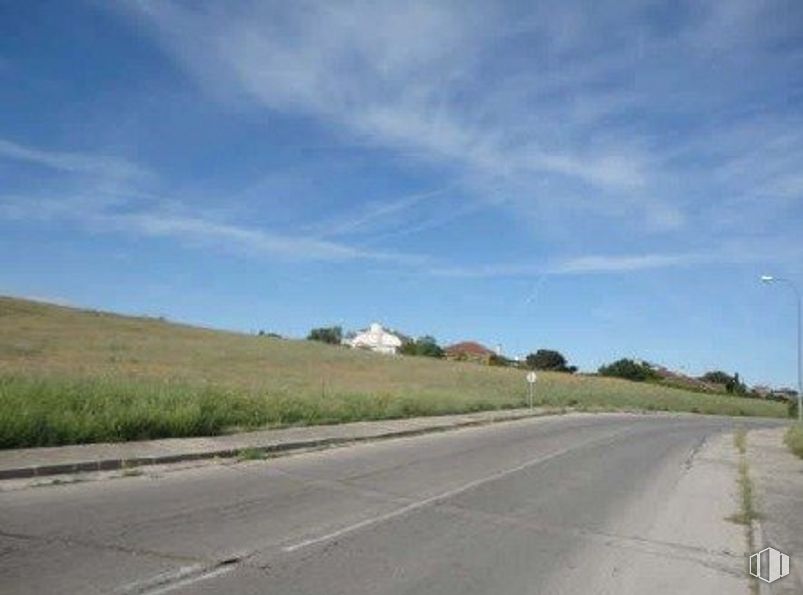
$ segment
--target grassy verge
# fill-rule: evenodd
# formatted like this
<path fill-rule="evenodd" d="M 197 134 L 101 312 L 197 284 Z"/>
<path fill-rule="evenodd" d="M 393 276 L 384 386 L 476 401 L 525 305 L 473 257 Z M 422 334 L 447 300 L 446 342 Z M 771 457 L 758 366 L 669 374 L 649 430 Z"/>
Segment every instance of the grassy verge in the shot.
<path fill-rule="evenodd" d="M 754 487 L 749 472 L 749 464 L 747 460 L 747 431 L 743 428 L 739 428 L 734 435 L 734 445 L 739 453 L 738 482 L 740 503 L 738 512 L 730 517 L 729 520 L 745 526 L 745 530 L 747 545 L 747 552 L 752 553 L 756 547 L 754 522 L 760 518 L 756 505 L 754 494 Z M 754 595 L 758 595 L 759 591 L 758 582 L 753 579 L 750 583 L 750 592 Z M 746 571 L 750 573 L 750 562 L 748 557 L 746 561 Z"/>
<path fill-rule="evenodd" d="M 295 395 L 233 387 L 138 379 L 19 375 L 0 375 L 0 448 L 7 448 L 208 435 L 273 426 L 337 423 L 523 407 L 525 399 L 524 390 L 461 390 L 459 386 L 414 389 L 382 392 L 301 392 Z M 597 385 L 580 382 L 571 387 L 560 382 L 546 383 L 536 401 L 540 406 L 571 407 L 583 410 L 669 410 L 740 415 L 779 415 L 768 403 L 701 395 L 690 397 L 682 392 L 645 386 L 643 393 L 622 383 Z"/>
<path fill-rule="evenodd" d="M 246 448 L 238 451 L 237 457 L 239 461 L 262 460 L 266 458 L 266 455 L 264 451 L 256 448 Z"/>
<path fill-rule="evenodd" d="M 169 382 L 123 381 L 112 379 L 41 378 L 2 376 L 0 380 L 0 448 L 146 439 L 169 437 L 210 435 L 269 426 L 284 426 L 298 424 L 322 424 L 475 411 L 520 405 L 520 399 L 494 401 L 486 399 L 441 395 L 416 395 L 407 397 L 390 395 L 344 394 L 286 396 L 245 392 L 241 390 L 207 386 L 199 387 Z"/>
<path fill-rule="evenodd" d="M 336 423 L 524 407 L 527 391 L 523 371 L 459 362 L 449 362 L 417 357 L 390 357 L 305 341 L 285 340 L 204 329 L 154 320 L 65 308 L 0 297 L 0 448 L 206 435 L 271 426 Z M 739 416 L 784 417 L 787 411 L 779 403 L 721 395 L 712 395 L 614 379 L 541 372 L 535 392 L 535 405 L 586 410 L 674 411 Z"/>
<path fill-rule="evenodd" d="M 785 435 L 785 442 L 792 452 L 803 459 L 803 424 L 796 424 L 789 428 L 789 429 Z"/>
<path fill-rule="evenodd" d="M 760 518 L 755 508 L 753 484 L 749 474 L 749 465 L 743 457 L 739 464 L 739 484 L 741 499 L 741 504 L 740 511 L 732 519 L 739 524 L 750 525 L 755 520 Z"/>
<path fill-rule="evenodd" d="M 742 427 L 735 432 L 734 443 L 740 455 L 738 471 L 738 479 L 740 499 L 740 509 L 736 514 L 731 517 L 733 521 L 747 526 L 751 526 L 753 521 L 759 518 L 755 505 L 753 484 L 749 474 L 749 465 L 746 458 L 746 447 L 747 443 L 746 432 Z M 753 545 L 753 535 L 751 529 L 748 534 L 748 541 L 751 549 Z"/>

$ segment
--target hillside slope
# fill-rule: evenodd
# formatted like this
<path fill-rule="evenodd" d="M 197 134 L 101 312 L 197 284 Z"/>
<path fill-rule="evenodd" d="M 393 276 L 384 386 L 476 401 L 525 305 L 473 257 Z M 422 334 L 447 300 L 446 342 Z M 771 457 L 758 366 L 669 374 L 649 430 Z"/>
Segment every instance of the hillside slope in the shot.
<path fill-rule="evenodd" d="M 0 448 L 156 437 L 211 434 L 272 424 L 326 423 L 522 406 L 527 389 L 521 371 L 412 357 L 390 357 L 305 341 L 268 338 L 180 325 L 149 318 L 130 317 L 0 297 Z M 694 393 L 611 379 L 541 373 L 537 389 L 537 404 L 586 408 L 670 410 L 739 415 L 784 416 L 785 409 L 776 403 Z"/>

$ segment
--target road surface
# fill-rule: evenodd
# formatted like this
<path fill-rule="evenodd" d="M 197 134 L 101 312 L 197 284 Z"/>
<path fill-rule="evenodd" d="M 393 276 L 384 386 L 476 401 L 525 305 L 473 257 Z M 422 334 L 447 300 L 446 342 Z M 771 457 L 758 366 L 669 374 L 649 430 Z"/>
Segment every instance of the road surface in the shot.
<path fill-rule="evenodd" d="M 4 593 L 244 593 L 367 594 L 392 593 L 461 594 L 642 592 L 653 580 L 656 592 L 702 592 L 718 584 L 716 593 L 747 592 L 747 579 L 742 576 L 743 529 L 723 519 L 734 503 L 735 469 L 712 460 L 732 448 L 732 441 L 723 437 L 736 423 L 770 426 L 777 422 L 687 416 L 607 414 L 555 416 L 235 464 L 210 464 L 168 473 L 0 492 L 0 590 Z M 677 536 L 686 524 L 703 535 Z M 719 452 L 697 460 L 714 443 Z"/>

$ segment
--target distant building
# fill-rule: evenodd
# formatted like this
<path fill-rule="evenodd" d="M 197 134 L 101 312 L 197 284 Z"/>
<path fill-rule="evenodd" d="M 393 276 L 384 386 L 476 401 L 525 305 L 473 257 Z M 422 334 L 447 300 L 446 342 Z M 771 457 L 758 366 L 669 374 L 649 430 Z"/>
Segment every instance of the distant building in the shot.
<path fill-rule="evenodd" d="M 781 388 L 772 390 L 768 398 L 775 398 L 775 399 L 792 401 L 796 399 L 798 394 L 796 390 L 789 388 Z"/>
<path fill-rule="evenodd" d="M 720 393 L 726 392 L 726 386 L 722 384 L 706 381 L 699 378 L 695 378 L 682 372 L 674 371 L 669 369 L 664 366 L 636 358 L 635 362 L 648 367 L 665 383 L 676 388 L 682 388 L 690 390 L 707 392 Z"/>
<path fill-rule="evenodd" d="M 353 348 L 365 349 L 379 353 L 388 354 L 396 354 L 402 345 L 402 339 L 397 335 L 385 329 L 378 323 L 372 323 L 367 330 L 361 331 L 354 336 L 343 340 L 343 343 Z"/>
<path fill-rule="evenodd" d="M 767 398 L 772 394 L 773 390 L 772 388 L 766 385 L 757 385 L 752 387 L 752 392 L 758 396 L 762 398 Z"/>
<path fill-rule="evenodd" d="M 466 341 L 447 346 L 444 350 L 446 358 L 461 361 L 473 361 L 483 363 L 488 363 L 493 355 L 496 355 L 494 351 L 476 342 Z"/>

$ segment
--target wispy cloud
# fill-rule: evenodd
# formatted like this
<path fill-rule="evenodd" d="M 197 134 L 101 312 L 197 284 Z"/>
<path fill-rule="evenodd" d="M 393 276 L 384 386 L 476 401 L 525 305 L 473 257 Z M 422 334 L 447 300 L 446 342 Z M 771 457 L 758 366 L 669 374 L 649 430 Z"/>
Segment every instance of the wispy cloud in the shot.
<path fill-rule="evenodd" d="M 340 261 L 357 259 L 390 262 L 398 264 L 419 264 L 426 260 L 423 256 L 366 250 L 340 243 L 322 240 L 312 237 L 282 235 L 243 226 L 207 220 L 190 215 L 180 216 L 154 212 L 136 212 L 138 213 L 94 214 L 90 220 L 95 228 L 112 229 L 155 237 L 171 237 L 193 245 L 213 246 L 230 252 L 246 254 L 250 256 L 276 256 L 294 260 Z"/>
<path fill-rule="evenodd" d="M 32 301 L 63 306 L 72 306 L 76 305 L 69 300 L 65 298 L 54 296 L 26 295 L 15 295 L 11 293 L 5 293 L 11 297 L 15 297 Z"/>
<path fill-rule="evenodd" d="M 162 237 L 171 238 L 190 246 L 215 248 L 219 251 L 255 257 L 276 257 L 292 260 L 331 261 L 364 260 L 409 265 L 420 265 L 428 261 L 424 255 L 365 249 L 312 236 L 281 234 L 230 222 L 214 220 L 198 213 L 175 201 L 169 201 L 144 207 L 135 203 L 122 203 L 118 200 L 100 202 L 93 196 L 60 196 L 56 198 L 0 195 L 0 217 L 9 220 L 25 220 L 70 222 L 94 233 L 124 233 L 149 237 Z"/>
<path fill-rule="evenodd" d="M 640 193 L 649 179 L 650 156 L 635 143 L 599 136 L 595 142 L 567 139 L 589 130 L 578 130 L 576 120 L 554 120 L 554 101 L 538 102 L 526 90 L 532 83 L 525 79 L 513 90 L 509 81 L 479 89 L 474 81 L 488 76 L 485 62 L 490 48 L 508 43 L 520 32 L 510 18 L 487 3 L 415 2 L 399 4 L 333 2 L 319 5 L 239 5 L 239 10 L 223 13 L 207 5 L 188 8 L 169 3 L 137 3 L 137 12 L 156 28 L 165 44 L 214 95 L 222 89 L 234 89 L 270 109 L 294 113 L 309 113 L 380 146 L 392 147 L 415 159 L 457 166 L 465 179 L 480 178 L 481 185 L 496 185 L 544 175 L 579 183 L 578 196 L 595 189 L 598 201 L 621 199 L 607 195 Z M 654 196 L 648 201 L 631 200 L 632 208 L 651 208 L 661 201 Z M 523 94 L 515 105 L 503 105 L 502 97 Z M 562 141 L 555 137 L 557 124 L 569 132 Z M 549 198 L 530 191 L 528 200 L 543 201 Z M 587 202 L 581 195 L 573 206 L 580 208 Z M 468 103 L 461 98 L 470 91 L 473 98 Z M 658 205 L 665 213 L 671 206 Z M 670 218 L 675 225 L 681 216 Z"/>
<path fill-rule="evenodd" d="M 0 159 L 7 159 L 25 162 L 64 172 L 88 174 L 105 178 L 124 179 L 136 179 L 143 178 L 149 175 L 147 169 L 122 158 L 94 154 L 45 150 L 16 143 L 9 140 L 0 138 Z"/>
<path fill-rule="evenodd" d="M 631 254 L 598 254 L 555 259 L 542 262 L 520 263 L 502 263 L 473 266 L 465 266 L 433 268 L 429 271 L 432 275 L 459 278 L 534 277 L 591 274 L 623 274 L 642 271 L 716 264 L 733 264 L 760 261 L 767 258 L 766 254 L 757 253 L 748 247 L 728 246 L 715 252 L 661 253 Z"/>
<path fill-rule="evenodd" d="M 398 3 L 345 2 L 265 4 L 246 2 L 225 10 L 207 3 L 136 2 L 128 7 L 153 28 L 166 48 L 214 97 L 245 98 L 271 111 L 315 116 L 327 125 L 415 160 L 444 167 L 449 179 L 468 185 L 476 201 L 486 201 L 492 188 L 499 206 L 533 218 L 556 212 L 626 223 L 637 234 L 683 230 L 704 222 L 696 201 L 730 186 L 711 178 L 708 173 L 753 160 L 750 147 L 722 153 L 733 125 L 766 108 L 755 101 L 757 90 L 789 86 L 789 74 L 803 68 L 803 55 L 776 51 L 795 34 L 794 19 L 782 19 L 781 2 L 693 2 L 665 22 L 640 2 L 598 2 L 593 9 L 582 3 L 546 2 L 526 10 L 514 5 L 477 2 L 421 2 Z M 755 206 L 767 160 L 760 168 L 743 170 L 739 188 Z M 795 174 L 794 162 L 779 155 L 771 160 L 784 176 Z M 689 146 L 681 130 L 705 128 L 696 146 Z M 777 191 L 798 191 L 792 179 Z M 710 159 L 707 169 L 697 169 L 703 158 Z M 746 81 L 744 67 L 756 75 Z"/>
<path fill-rule="evenodd" d="M 319 221 L 305 227 L 305 232 L 322 237 L 333 237 L 356 234 L 363 235 L 375 235 L 391 228 L 395 232 L 400 231 L 399 226 L 410 227 L 432 222 L 428 220 L 423 222 L 419 221 L 413 224 L 409 224 L 409 215 L 412 210 L 419 207 L 424 203 L 436 200 L 444 195 L 447 189 L 438 189 L 430 191 L 419 192 L 391 200 L 374 200 L 363 206 L 356 212 L 340 216 L 327 220 Z"/>
<path fill-rule="evenodd" d="M 712 261 L 711 255 L 691 254 L 663 254 L 619 255 L 615 256 L 605 255 L 596 255 L 574 258 L 559 262 L 548 268 L 547 272 L 554 274 L 615 273 L 693 265 Z M 713 260 L 717 260 L 714 256 Z"/>
<path fill-rule="evenodd" d="M 526 240 L 564 231 L 569 240 L 541 266 L 442 267 L 439 273 L 459 276 L 630 271 L 705 263 L 725 238 L 764 234 L 803 200 L 799 169 L 803 154 L 803 127 L 796 112 L 756 91 L 768 87 L 782 91 L 794 85 L 792 73 L 803 71 L 803 52 L 777 52 L 796 33 L 792 20 L 780 18 L 776 2 L 694 2 L 666 21 L 637 2 L 599 2 L 593 10 L 573 2 L 546 2 L 536 8 L 472 1 L 277 3 L 242 2 L 231 4 L 131 1 L 121 10 L 151 28 L 162 45 L 213 98 L 314 120 L 340 137 L 391 150 L 395 157 L 438 173 L 438 184 L 460 192 L 416 194 L 386 201 L 369 201 L 345 213 L 302 225 L 299 233 L 240 224 L 237 220 L 189 208 L 190 200 L 160 198 L 174 195 L 166 185 L 140 183 L 149 175 L 145 167 L 117 157 L 40 149 L 0 139 L 0 158 L 27 162 L 67 174 L 82 173 L 99 191 L 77 192 L 70 201 L 89 223 L 101 221 L 110 228 L 257 253 L 318 259 L 368 259 L 406 263 L 423 262 L 423 257 L 370 248 L 397 236 L 435 228 L 481 208 L 496 208 L 520 226 L 532 221 Z M 7 196 L 0 208 L 7 217 L 66 217 L 56 199 L 22 198 Z M 598 256 L 627 229 L 632 256 Z M 689 239 L 699 253 L 665 254 L 668 235 Z M 593 255 L 554 261 L 553 255 L 580 249 Z M 746 80 L 742 73 L 746 64 L 755 75 Z M 423 206 L 438 205 L 422 217 Z"/>
<path fill-rule="evenodd" d="M 161 196 L 157 193 L 141 190 L 144 181 L 155 179 L 148 169 L 126 159 L 99 154 L 57 151 L 22 145 L 0 138 L 0 158 L 24 161 L 62 172 L 85 174 L 84 191 L 35 195 L 13 194 L 0 195 L 0 218 L 11 220 L 70 221 L 94 232 L 121 232 L 153 237 L 169 237 L 191 245 L 211 246 L 225 251 L 253 256 L 271 256 L 289 259 L 339 261 L 360 259 L 411 265 L 424 262 L 423 256 L 364 249 L 311 235 L 275 233 L 212 218 L 208 215 L 189 208 L 181 201 Z M 387 205 L 350 223 L 356 228 L 384 214 L 405 208 L 405 203 L 401 202 L 396 205 Z"/>

